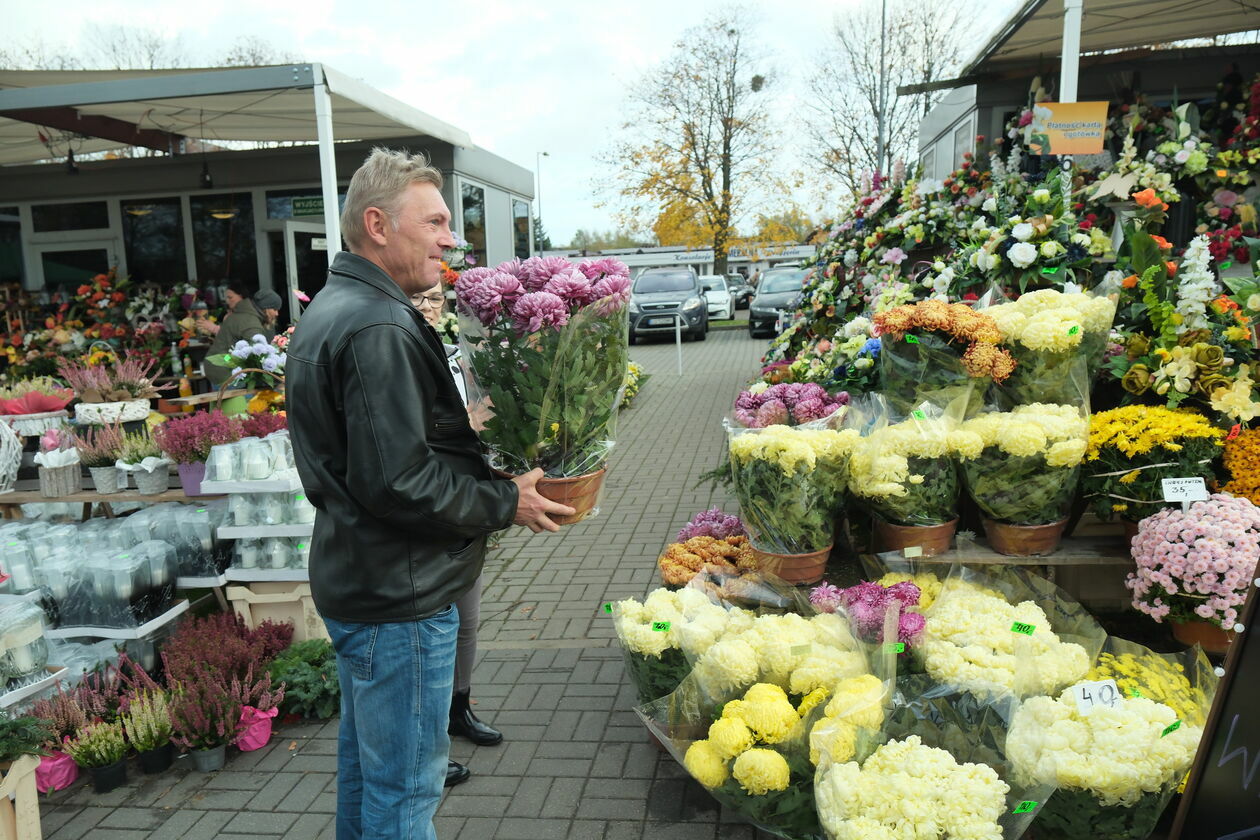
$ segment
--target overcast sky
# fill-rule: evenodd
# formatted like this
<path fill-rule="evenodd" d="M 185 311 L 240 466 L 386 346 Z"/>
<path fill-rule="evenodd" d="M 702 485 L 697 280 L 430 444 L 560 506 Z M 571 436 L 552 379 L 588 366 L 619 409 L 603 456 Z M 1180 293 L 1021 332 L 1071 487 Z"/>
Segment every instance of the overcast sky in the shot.
<path fill-rule="evenodd" d="M 372 4 L 342 0 L 221 0 L 211 3 L 124 2 L 120 0 L 61 0 L 55 3 L 8 3 L 0 47 L 37 40 L 52 48 L 80 51 L 87 24 L 145 26 L 179 40 L 188 53 L 186 64 L 202 63 L 226 50 L 241 34 L 255 35 L 303 61 L 321 61 L 468 131 L 476 144 L 534 171 L 537 151 L 550 153 L 541 162 L 542 215 L 554 243 L 566 243 L 576 228 L 613 228 L 611 210 L 599 207 L 592 181 L 601 173 L 594 156 L 609 143 L 618 126 L 627 86 L 663 59 L 682 30 L 701 21 L 719 3 L 658 0 L 603 4 L 582 0 L 451 0 L 435 4 L 381 0 Z M 863 0 L 781 0 L 763 12 L 759 36 L 781 74 L 780 120 L 786 124 L 812 55 L 825 44 L 833 24 Z M 984 34 L 999 22 L 995 17 L 976 26 Z M 997 0 L 987 8 L 1006 8 L 1013 0 Z"/>

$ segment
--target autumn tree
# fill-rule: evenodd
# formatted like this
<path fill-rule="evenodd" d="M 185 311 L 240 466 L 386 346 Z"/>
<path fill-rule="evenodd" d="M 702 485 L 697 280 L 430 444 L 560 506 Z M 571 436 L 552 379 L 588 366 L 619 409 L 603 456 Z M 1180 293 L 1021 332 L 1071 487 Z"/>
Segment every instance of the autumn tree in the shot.
<path fill-rule="evenodd" d="M 919 123 L 945 92 L 939 91 L 898 97 L 897 86 L 940 81 L 956 74 L 973 44 L 967 37 L 967 27 L 974 23 L 973 3 L 954 0 L 887 0 L 881 55 L 881 0 L 866 0 L 858 10 L 835 20 L 829 45 L 819 55 L 807 82 L 808 92 L 801 118 L 808 153 L 814 164 L 852 193 L 857 190 L 864 174 L 877 171 L 888 173 L 896 160 L 916 161 Z M 881 108 L 883 115 L 883 156 L 879 154 Z"/>
<path fill-rule="evenodd" d="M 629 229 L 651 228 L 661 244 L 713 248 L 716 273 L 726 272 L 727 254 L 738 227 L 765 197 L 765 177 L 774 148 L 767 110 L 769 70 L 752 44 L 751 23 L 746 11 L 733 7 L 716 11 L 702 24 L 684 31 L 668 58 L 631 88 L 621 139 L 602 157 L 611 174 L 603 191 L 613 194 L 620 207 L 619 223 Z"/>

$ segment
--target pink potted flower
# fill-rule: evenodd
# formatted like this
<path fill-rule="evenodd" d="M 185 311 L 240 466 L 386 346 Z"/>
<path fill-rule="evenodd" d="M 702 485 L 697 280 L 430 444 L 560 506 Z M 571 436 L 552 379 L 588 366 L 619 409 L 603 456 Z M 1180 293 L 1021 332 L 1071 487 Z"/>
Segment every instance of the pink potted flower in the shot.
<path fill-rule="evenodd" d="M 196 496 L 201 495 L 200 486 L 205 474 L 205 463 L 212 446 L 236 442 L 245 435 L 240 420 L 228 417 L 219 411 L 197 413 L 169 420 L 154 430 L 154 439 L 163 452 L 176 463 L 185 495 Z"/>

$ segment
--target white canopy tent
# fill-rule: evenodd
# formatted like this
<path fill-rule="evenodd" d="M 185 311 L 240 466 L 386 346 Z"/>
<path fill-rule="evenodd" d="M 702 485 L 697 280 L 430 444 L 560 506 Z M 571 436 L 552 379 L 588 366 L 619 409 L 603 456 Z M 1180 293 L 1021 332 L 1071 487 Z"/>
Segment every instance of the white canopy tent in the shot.
<path fill-rule="evenodd" d="M 339 230 L 339 209 L 333 140 L 368 140 L 422 134 L 466 149 L 473 145 L 468 133 L 319 63 L 261 67 L 188 70 L 67 71 L 0 71 L 0 165 L 36 162 L 63 155 L 51 141 L 59 135 L 74 134 L 73 149 L 80 154 L 140 145 L 178 155 L 190 151 L 199 142 L 234 141 L 318 142 L 326 231 Z M 340 246 L 339 236 L 328 236 L 328 258 L 331 262 Z"/>

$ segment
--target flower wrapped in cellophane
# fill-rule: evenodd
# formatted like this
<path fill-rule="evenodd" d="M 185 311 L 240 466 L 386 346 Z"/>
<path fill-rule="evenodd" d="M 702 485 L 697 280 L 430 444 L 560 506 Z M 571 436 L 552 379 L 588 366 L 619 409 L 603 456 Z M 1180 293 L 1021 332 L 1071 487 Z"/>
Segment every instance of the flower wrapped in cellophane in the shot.
<path fill-rule="evenodd" d="M 742 429 L 728 423 L 729 451 L 734 487 L 743 522 L 754 547 L 764 552 L 786 555 L 807 554 L 827 549 L 832 543 L 836 517 L 843 504 L 849 455 L 858 436 L 856 431 L 774 425 L 759 429 Z"/>
<path fill-rule="evenodd" d="M 1012 373 L 1016 364 L 1009 351 L 1000 347 L 1002 332 L 991 317 L 964 304 L 930 300 L 896 307 L 876 315 L 874 319 L 883 346 L 880 353 L 881 385 L 884 395 L 899 414 L 908 414 L 933 392 L 947 387 L 974 386 L 968 413 L 980 408 L 984 391 L 990 382 L 1001 383 Z"/>
<path fill-rule="evenodd" d="M 1085 455 L 1088 437 L 1088 416 L 1075 406 L 1034 403 L 1018 406 L 1009 412 L 995 411 L 981 414 L 962 424 L 953 437 L 968 492 L 987 518 L 997 522 L 1025 526 L 1055 523 L 1067 517 L 1077 488 L 1080 465 Z"/>
<path fill-rule="evenodd" d="M 1022 295 L 1018 300 L 987 308 L 983 312 L 996 322 L 1003 335 L 1003 345 L 1017 362 L 1009 378 L 991 390 L 1003 408 L 1037 403 L 1049 403 L 1079 406 L 1087 404 L 1092 381 L 1102 363 L 1116 309 L 1116 303 L 1107 297 L 1078 292 L 1067 294 L 1051 289 L 1043 289 Z"/>
<path fill-rule="evenodd" d="M 1104 695 L 1095 693 L 1085 702 L 1069 687 L 1056 696 L 1029 697 L 1016 712 L 1005 743 L 1017 779 L 1030 784 L 1051 784 L 1058 788 L 1038 815 L 1037 836 L 1049 840 L 1140 840 L 1150 835 L 1167 804 L 1189 770 L 1199 744 L 1214 685 L 1201 679 L 1211 672 L 1203 666 L 1194 668 L 1198 684 L 1178 685 L 1170 676 L 1168 664 L 1156 665 L 1155 654 L 1106 656 L 1086 678 L 1125 679 L 1139 687 Z"/>
<path fill-rule="evenodd" d="M 615 628 L 625 656 L 627 671 L 636 688 L 641 703 L 671 694 L 691 669 L 690 660 L 707 650 L 719 637 L 752 626 L 753 614 L 739 608 L 726 608 L 711 601 L 703 592 L 696 589 L 683 589 L 677 592 L 657 588 L 643 602 L 627 599 L 609 604 Z"/>
<path fill-rule="evenodd" d="M 931 526 L 956 520 L 959 489 L 954 433 L 966 405 L 965 399 L 958 399 L 943 409 L 930 402 L 923 402 L 902 416 L 895 416 L 884 396 L 874 394 L 850 408 L 850 422 L 861 427 L 865 434 L 854 446 L 849 463 L 849 486 L 857 501 L 886 522 L 898 525 Z"/>
<path fill-rule="evenodd" d="M 629 272 L 625 265 L 613 259 L 588 260 L 574 265 L 565 258 L 533 258 L 506 262 L 495 268 L 473 268 L 462 273 L 455 284 L 461 343 L 470 375 L 469 404 L 483 404 L 490 415 L 479 434 L 491 451 L 492 465 L 509 473 L 524 473 L 540 466 L 549 478 L 576 477 L 596 472 L 604 466 L 613 443 L 616 420 L 628 364 L 628 328 Z"/>

